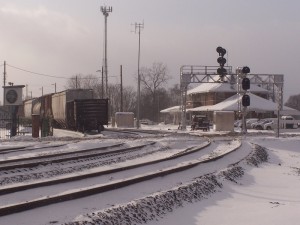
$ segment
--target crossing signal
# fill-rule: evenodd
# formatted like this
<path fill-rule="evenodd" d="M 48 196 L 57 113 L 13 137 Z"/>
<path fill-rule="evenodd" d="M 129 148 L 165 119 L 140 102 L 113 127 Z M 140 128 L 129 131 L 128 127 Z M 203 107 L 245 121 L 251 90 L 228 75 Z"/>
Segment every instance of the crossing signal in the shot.
<path fill-rule="evenodd" d="M 226 63 L 226 58 L 224 58 L 224 56 L 226 53 L 226 49 L 223 48 L 219 46 L 219 48 L 218 46 L 216 50 L 219 54 L 219 58 L 218 56 L 217 62 L 221 65 L 220 66 L 217 70 L 217 74 L 222 78 L 227 74 L 227 70 L 224 67 L 224 66 Z"/>
<path fill-rule="evenodd" d="M 242 105 L 245 107 L 250 106 L 250 96 L 246 94 L 242 96 Z"/>

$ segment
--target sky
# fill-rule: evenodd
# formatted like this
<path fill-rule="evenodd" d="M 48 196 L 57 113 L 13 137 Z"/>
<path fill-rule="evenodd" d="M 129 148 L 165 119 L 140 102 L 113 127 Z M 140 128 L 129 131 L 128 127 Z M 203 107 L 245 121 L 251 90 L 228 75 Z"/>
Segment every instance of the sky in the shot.
<path fill-rule="evenodd" d="M 134 32 L 134 23 L 144 23 L 144 28 L 141 32 L 141 66 L 150 67 L 155 62 L 162 62 L 167 66 L 169 74 L 172 78 L 169 82 L 169 87 L 179 83 L 180 73 L 180 67 L 184 65 L 198 65 L 217 66 L 217 56 L 216 47 L 221 46 L 227 50 L 228 63 L 234 69 L 239 66 L 250 66 L 251 73 L 272 74 L 284 74 L 285 83 L 284 88 L 284 99 L 300 93 L 298 71 L 300 47 L 298 43 L 300 39 L 300 15 L 297 11 L 300 7 L 300 2 L 296 0 L 177 0 L 109 0 L 8 0 L 0 0 L 0 27 L 1 31 L 0 40 L 0 61 L 1 81 L 3 86 L 3 64 L 6 60 L 7 82 L 12 82 L 16 85 L 27 85 L 26 92 L 34 96 L 54 92 L 55 82 L 58 91 L 64 90 L 68 78 L 77 74 L 87 75 L 91 74 L 101 77 L 100 73 L 95 71 L 101 69 L 104 54 L 104 17 L 100 10 L 100 6 L 111 6 L 113 10 L 108 17 L 108 83 L 120 83 L 120 64 L 123 69 L 123 83 L 127 86 L 136 86 L 136 76 L 138 64 L 138 35 Z M 51 75 L 44 76 L 38 74 Z M 23 70 L 34 72 L 30 73 Z"/>

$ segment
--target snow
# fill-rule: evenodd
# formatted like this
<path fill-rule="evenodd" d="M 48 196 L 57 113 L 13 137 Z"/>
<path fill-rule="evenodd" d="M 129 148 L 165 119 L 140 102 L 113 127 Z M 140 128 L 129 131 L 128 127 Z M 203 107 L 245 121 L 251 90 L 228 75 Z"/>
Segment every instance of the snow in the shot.
<path fill-rule="evenodd" d="M 196 108 L 189 109 L 186 111 L 224 111 L 228 110 L 233 111 L 238 111 L 238 101 L 241 101 L 242 95 L 234 95 L 217 104 L 213 105 L 196 107 Z M 264 111 L 272 111 L 276 112 L 278 108 L 278 104 L 268 100 L 260 97 L 256 95 L 251 93 L 247 93 L 250 97 L 251 104 L 247 108 L 248 111 L 255 111 L 259 112 Z M 297 115 L 300 113 L 299 111 L 286 106 L 284 106 L 283 109 L 283 113 L 288 113 L 292 115 Z"/>
<path fill-rule="evenodd" d="M 294 167 L 299 168 L 300 151 L 299 148 L 299 138 L 291 138 L 297 142 L 293 144 L 290 138 L 283 139 L 269 139 L 261 138 L 254 140 L 269 147 L 270 158 L 268 162 L 257 168 L 248 168 L 247 172 L 237 184 L 228 181 L 224 183 L 222 190 L 209 198 L 197 203 L 180 208 L 176 213 L 168 215 L 162 220 L 151 224 L 193 224 L 197 225 L 204 224 L 215 225 L 220 224 L 224 225 L 241 224 L 247 225 L 262 224 L 266 225 L 299 224 L 299 219 L 298 212 L 300 208 L 300 196 L 299 192 L 300 184 L 299 173 L 295 171 Z"/>
<path fill-rule="evenodd" d="M 211 167 L 204 165 L 182 173 L 183 185 L 192 182 L 194 178 L 199 176 L 199 171 L 203 174 L 220 171 L 229 164 L 240 158 L 246 157 L 251 151 L 250 145 L 254 143 L 265 147 L 269 157 L 267 162 L 262 163 L 256 167 L 245 163 L 240 165 L 244 168 L 244 175 L 236 179 L 235 182 L 224 179 L 218 182 L 222 182 L 222 187 L 217 187 L 199 201 L 185 202 L 182 207 L 176 207 L 170 211 L 146 223 L 151 225 L 180 224 L 198 225 L 203 224 L 215 225 L 219 224 L 226 225 L 238 224 L 255 225 L 259 224 L 270 225 L 281 225 L 285 223 L 292 225 L 299 224 L 298 212 L 300 208 L 300 133 L 296 129 L 292 132 L 281 133 L 280 137 L 276 138 L 274 132 L 267 131 L 261 132 L 253 131 L 247 135 L 239 137 L 243 143 L 241 148 L 227 158 L 225 163 Z M 42 223 L 36 222 L 44 220 L 44 224 L 58 224 L 74 220 L 80 220 L 84 218 L 86 213 L 93 213 L 100 204 L 103 209 L 111 207 L 115 208 L 126 205 L 127 201 L 142 202 L 150 195 L 144 196 L 137 195 L 141 189 L 145 193 L 150 193 L 154 191 L 157 180 L 135 185 L 124 189 L 136 195 L 129 196 L 119 195 L 119 191 L 113 191 L 104 196 L 100 203 L 94 198 L 80 199 L 68 204 L 57 204 L 49 207 L 48 218 L 42 218 L 42 208 L 33 210 L 36 214 L 19 213 L 0 218 L 0 225 L 10 224 L 31 225 Z M 105 133 L 92 137 L 86 137 L 79 133 L 55 130 L 54 137 L 41 140 L 40 146 L 47 143 L 56 144 L 62 144 L 74 138 L 81 140 L 80 145 L 75 143 L 69 146 L 70 150 L 74 150 L 84 147 L 89 148 L 95 146 L 97 142 L 96 137 L 104 138 L 102 145 L 114 144 L 109 140 L 105 140 Z M 141 126 L 145 129 L 162 130 L 172 133 L 190 133 L 201 136 L 206 135 L 210 136 L 211 140 L 216 141 L 220 138 L 225 137 L 229 140 L 235 139 L 237 135 L 232 136 L 225 132 L 178 131 L 177 126 L 161 125 L 151 126 Z M 11 141 L 0 142 L 0 148 L 8 147 L 37 145 L 37 142 L 29 137 L 21 137 Z M 180 140 L 174 141 L 179 138 L 172 135 L 164 138 L 165 143 L 173 143 L 172 147 L 179 151 L 183 146 L 183 141 L 194 143 L 190 136 L 185 136 Z M 73 219 L 67 218 L 63 221 L 56 222 L 55 213 L 60 211 L 70 212 L 74 211 Z M 171 189 L 174 184 L 176 175 L 165 184 Z M 110 201 L 119 201 L 121 205 L 109 206 Z M 226 151 L 226 145 L 215 150 L 217 152 Z M 134 145 L 130 138 L 125 142 L 129 146 Z M 116 136 L 115 144 L 121 142 Z M 80 211 L 83 206 L 86 211 Z"/>
<path fill-rule="evenodd" d="M 214 92 L 219 92 L 223 93 L 226 92 L 235 93 L 237 92 L 236 88 L 236 84 L 224 83 L 219 83 L 216 82 L 212 83 L 202 83 L 196 87 L 193 88 L 187 91 L 187 93 L 188 95 L 201 93 Z M 267 90 L 256 85 L 251 85 L 250 89 L 248 90 L 251 92 L 268 93 L 268 91 Z"/>

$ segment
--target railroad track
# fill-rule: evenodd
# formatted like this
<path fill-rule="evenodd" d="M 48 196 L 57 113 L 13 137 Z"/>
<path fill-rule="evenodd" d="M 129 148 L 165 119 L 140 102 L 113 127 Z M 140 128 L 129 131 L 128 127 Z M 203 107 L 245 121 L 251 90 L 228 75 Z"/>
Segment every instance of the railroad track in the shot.
<path fill-rule="evenodd" d="M 177 158 L 184 155 L 190 154 L 196 151 L 198 151 L 210 144 L 210 142 L 205 142 L 202 146 L 198 147 L 192 147 L 163 158 L 158 159 L 141 163 L 135 163 L 131 165 L 122 166 L 111 168 L 106 169 L 102 169 L 98 171 L 90 172 L 85 173 L 77 175 L 71 174 L 62 178 L 56 176 L 51 179 L 39 181 L 35 180 L 34 182 L 21 185 L 18 184 L 13 186 L 8 187 L 0 188 L 0 195 L 1 195 L 18 191 L 27 190 L 25 189 L 40 187 L 57 184 L 64 183 L 72 181 L 80 180 L 92 177 L 95 177 L 103 175 L 136 168 L 169 160 Z M 147 146 L 153 145 L 155 143 L 148 143 L 150 144 L 138 146 L 125 149 L 117 150 L 118 153 L 122 151 L 122 154 L 130 152 L 139 150 Z M 158 151 L 158 150 L 148 152 L 148 154 L 152 154 Z M 22 175 L 22 181 L 24 181 L 24 175 Z M 77 170 L 72 170 L 73 174 Z M 98 166 L 102 166 L 99 163 Z M 80 170 L 81 171 L 82 166 L 81 165 Z M 3 180 L 1 183 L 4 184 Z M 145 154 L 142 155 L 145 156 Z M 106 164 L 108 163 L 103 163 Z"/>
<path fill-rule="evenodd" d="M 0 149 L 0 154 L 5 154 L 15 152 L 27 151 L 31 151 L 43 149 L 52 148 L 56 148 L 61 147 L 67 145 L 67 143 L 63 143 L 65 144 L 49 145 L 45 145 L 37 147 L 33 146 L 35 145 L 23 146 L 8 147 L 4 148 L 6 147 Z"/>
<path fill-rule="evenodd" d="M 102 183 L 92 185 L 92 186 L 81 187 L 65 192 L 48 195 L 33 199 L 29 199 L 19 202 L 0 206 L 0 216 L 8 215 L 14 213 L 59 202 L 71 200 L 105 192 L 107 191 L 114 190 L 130 185 L 146 181 L 152 179 L 178 173 L 190 169 L 199 165 L 212 162 L 220 159 L 236 151 L 241 145 L 240 141 L 236 141 L 229 143 L 227 140 L 222 149 L 218 147 L 213 148 L 211 152 L 205 151 L 208 147 L 210 142 L 207 142 L 201 146 L 197 147 L 190 147 L 167 158 L 149 162 L 140 163 L 140 165 L 133 165 L 125 167 L 121 167 L 100 172 L 96 175 L 97 177 L 102 176 L 106 173 L 109 176 L 121 172 L 135 168 L 144 168 L 155 163 L 155 167 L 150 167 L 148 171 L 134 173 L 128 177 L 107 181 L 102 181 Z M 1 189 L 5 198 L 5 187 Z M 33 186 L 24 189 L 38 188 Z M 160 165 L 160 169 L 154 169 L 159 165 Z M 15 189 L 13 195 L 17 191 L 22 191 Z M 205 154 L 199 154 L 204 150 Z M 223 150 L 225 145 L 227 150 Z M 5 199 L 0 201 L 5 203 Z M 194 157 L 198 154 L 198 158 Z M 167 165 L 166 162 L 170 162 Z M 9 199 L 12 196 L 8 196 Z M 84 177 L 79 178 L 83 179 Z"/>
<path fill-rule="evenodd" d="M 155 142 L 151 142 L 149 143 L 132 147 L 122 147 L 124 144 L 119 144 L 93 149 L 84 150 L 82 155 L 82 151 L 76 151 L 76 154 L 67 154 L 68 157 L 60 158 L 50 156 L 42 159 L 36 159 L 35 156 L 33 161 L 27 159 L 23 161 L 21 159 L 17 161 L 9 162 L 0 166 L 0 174 L 3 175 L 0 179 L 0 184 L 2 185 L 11 183 L 15 181 L 22 182 L 27 182 L 31 179 L 37 180 L 48 176 L 54 177 L 58 176 L 90 169 L 106 165 L 109 165 L 134 158 L 141 157 L 147 154 L 153 154 L 160 149 L 156 149 L 152 151 L 144 152 L 141 151 L 142 149 L 155 144 Z M 45 172 L 35 172 L 41 170 L 48 170 Z M 105 152 L 98 150 L 110 150 Z M 128 157 L 120 157 L 125 154 Z M 128 153 L 135 153 L 133 156 Z"/>

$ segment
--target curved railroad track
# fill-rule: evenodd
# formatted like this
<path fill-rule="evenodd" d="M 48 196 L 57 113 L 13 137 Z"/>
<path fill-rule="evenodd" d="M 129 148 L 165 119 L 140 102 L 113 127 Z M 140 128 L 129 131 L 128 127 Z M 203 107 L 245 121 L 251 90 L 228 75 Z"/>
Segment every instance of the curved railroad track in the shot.
<path fill-rule="evenodd" d="M 0 215 L 2 216 L 59 202 L 71 200 L 105 192 L 107 191 L 114 190 L 131 185 L 147 181 L 155 178 L 168 176 L 188 170 L 201 164 L 210 163 L 214 161 L 219 160 L 230 154 L 232 154 L 241 146 L 241 142 L 237 140 L 231 141 L 226 140 L 224 143 L 220 142 L 213 147 L 209 147 L 210 141 L 202 141 L 202 145 L 189 147 L 166 157 L 154 160 L 147 160 L 141 163 L 134 162 L 126 165 L 119 164 L 113 168 L 102 169 L 94 172 L 82 173 L 63 178 L 59 182 L 59 179 L 48 180 L 40 183 L 36 182 L 11 186 L 11 185 L 1 187 L 1 193 L 0 202 L 3 204 L 0 208 Z M 29 192 L 34 192 L 42 186 L 57 185 L 62 182 L 66 183 L 73 182 L 79 179 L 89 179 L 93 177 L 97 178 L 98 182 L 88 186 L 88 182 L 84 185 L 76 188 L 66 191 L 62 190 L 55 193 L 47 194 L 43 196 L 29 198 L 25 200 L 17 202 L 9 202 L 8 199 L 10 199 L 19 192 L 24 196 L 30 196 Z M 122 174 L 126 171 L 132 172 L 125 179 Z M 114 177 L 113 180 L 107 180 L 108 177 Z M 105 179 L 99 180 L 99 177 L 105 177 Z"/>

